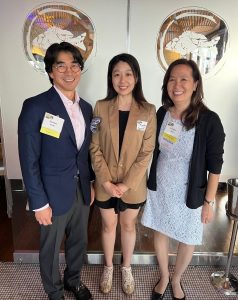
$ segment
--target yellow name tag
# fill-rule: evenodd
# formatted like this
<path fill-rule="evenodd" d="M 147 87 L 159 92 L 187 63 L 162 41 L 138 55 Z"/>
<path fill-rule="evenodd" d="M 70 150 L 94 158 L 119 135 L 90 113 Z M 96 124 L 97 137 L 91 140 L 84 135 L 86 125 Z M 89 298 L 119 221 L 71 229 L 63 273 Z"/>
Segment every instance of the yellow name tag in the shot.
<path fill-rule="evenodd" d="M 168 118 L 167 124 L 163 133 L 162 134 L 162 138 L 160 142 L 160 149 L 163 149 L 167 151 L 172 151 L 174 147 L 174 146 L 178 141 L 180 137 L 180 133 L 181 133 L 183 127 L 181 123 L 175 120 L 171 120 L 173 119 L 170 117 Z"/>
<path fill-rule="evenodd" d="M 177 141 L 177 137 L 171 135 L 165 132 L 163 134 L 163 138 L 167 140 L 172 143 L 176 143 Z"/>
<path fill-rule="evenodd" d="M 56 131 L 48 128 L 42 127 L 41 128 L 40 132 L 44 134 L 52 136 L 58 138 L 60 137 L 60 133 L 59 133 Z"/>
<path fill-rule="evenodd" d="M 61 133 L 64 121 L 64 119 L 46 112 L 41 126 L 40 132 L 47 135 L 57 138 L 59 138 Z"/>

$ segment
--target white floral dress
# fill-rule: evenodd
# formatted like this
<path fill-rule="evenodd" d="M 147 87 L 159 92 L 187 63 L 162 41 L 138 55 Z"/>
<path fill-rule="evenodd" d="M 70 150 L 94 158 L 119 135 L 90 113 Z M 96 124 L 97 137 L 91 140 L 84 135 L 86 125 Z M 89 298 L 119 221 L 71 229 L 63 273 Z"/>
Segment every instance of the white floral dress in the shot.
<path fill-rule="evenodd" d="M 193 146 L 195 132 L 195 128 L 187 131 L 187 130 L 183 128 L 177 141 L 169 151 L 163 148 L 162 135 L 170 117 L 170 113 L 167 112 L 162 124 L 159 136 L 160 148 L 160 152 L 157 164 L 157 191 L 148 190 L 147 201 L 144 210 L 141 222 L 145 226 L 162 233 L 180 242 L 192 245 L 197 245 L 202 244 L 203 225 L 201 222 L 201 207 L 195 209 L 191 209 L 186 206 L 186 199 L 189 165 L 191 157 Z M 179 120 L 173 120 L 173 122 L 182 122 Z"/>

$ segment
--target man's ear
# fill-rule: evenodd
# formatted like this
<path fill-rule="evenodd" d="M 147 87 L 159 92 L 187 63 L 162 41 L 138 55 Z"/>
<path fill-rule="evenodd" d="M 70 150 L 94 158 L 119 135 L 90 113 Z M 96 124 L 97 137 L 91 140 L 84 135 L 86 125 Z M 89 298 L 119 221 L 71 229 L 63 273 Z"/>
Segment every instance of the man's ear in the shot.
<path fill-rule="evenodd" d="M 49 73 L 48 73 L 51 79 L 53 80 L 54 78 L 53 73 L 51 72 Z"/>

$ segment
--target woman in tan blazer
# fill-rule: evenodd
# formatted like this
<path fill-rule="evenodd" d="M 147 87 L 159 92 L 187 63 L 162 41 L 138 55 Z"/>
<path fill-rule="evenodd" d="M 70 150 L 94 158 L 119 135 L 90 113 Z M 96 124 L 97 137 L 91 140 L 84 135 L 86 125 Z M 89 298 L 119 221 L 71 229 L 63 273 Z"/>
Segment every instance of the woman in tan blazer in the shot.
<path fill-rule="evenodd" d="M 91 124 L 91 129 L 93 133 L 91 146 L 90 148 L 93 167 L 96 175 L 95 188 L 95 203 L 100 209 L 102 220 L 102 242 L 105 259 L 105 266 L 100 282 L 100 290 L 104 293 L 109 293 L 112 286 L 113 264 L 113 256 L 116 233 L 116 229 L 119 215 L 120 219 L 121 233 L 121 241 L 123 258 L 122 273 L 122 289 L 127 294 L 133 293 L 134 289 L 134 280 L 131 271 L 130 265 L 136 239 L 136 233 L 135 226 L 140 207 L 143 206 L 146 200 L 146 191 L 147 169 L 151 158 L 155 143 L 156 127 L 156 115 L 154 105 L 150 104 L 145 100 L 142 89 L 140 69 L 137 61 L 132 55 L 126 54 L 119 54 L 110 61 L 108 69 L 108 89 L 106 98 L 97 102 L 94 111 L 94 117 Z"/>

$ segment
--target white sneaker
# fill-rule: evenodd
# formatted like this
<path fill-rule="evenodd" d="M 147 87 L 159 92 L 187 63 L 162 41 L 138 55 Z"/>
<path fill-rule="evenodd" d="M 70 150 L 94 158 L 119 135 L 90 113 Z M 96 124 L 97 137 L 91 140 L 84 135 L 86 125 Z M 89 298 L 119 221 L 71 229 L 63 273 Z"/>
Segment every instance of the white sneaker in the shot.
<path fill-rule="evenodd" d="M 129 295 L 133 293 L 134 291 L 135 285 L 133 276 L 131 271 L 131 267 L 123 267 L 121 268 L 122 276 L 122 288 L 125 294 Z"/>
<path fill-rule="evenodd" d="M 112 287 L 113 270 L 113 266 L 111 267 L 104 266 L 104 269 L 100 279 L 100 291 L 105 294 L 109 293 Z"/>

